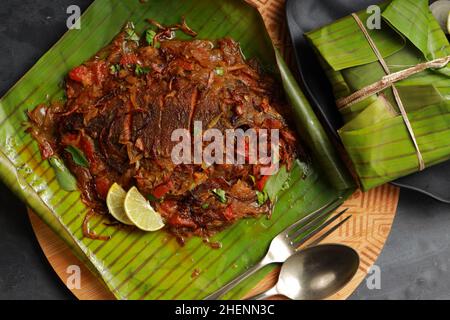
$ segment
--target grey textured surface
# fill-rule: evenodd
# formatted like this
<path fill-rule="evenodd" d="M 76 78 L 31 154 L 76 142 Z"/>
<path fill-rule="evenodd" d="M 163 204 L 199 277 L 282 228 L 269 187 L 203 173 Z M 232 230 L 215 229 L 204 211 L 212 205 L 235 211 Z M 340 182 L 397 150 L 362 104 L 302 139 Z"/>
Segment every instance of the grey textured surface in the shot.
<path fill-rule="evenodd" d="M 381 290 L 369 290 L 364 281 L 356 292 L 352 295 L 351 299 L 450 299 L 450 205 L 438 202 L 426 196 L 410 190 L 402 190 L 398 209 L 392 230 L 384 248 L 376 263 L 380 267 L 381 285 Z"/>
<path fill-rule="evenodd" d="M 26 207 L 0 182 L 0 299 L 73 299 L 71 292 L 67 289 L 54 272 L 44 256 L 34 235 L 26 211 Z M 79 1 L 63 0 L 40 1 L 32 0 L 9 0 L 1 2 L 0 9 L 0 93 L 1 97 L 67 30 L 65 20 L 67 19 L 66 8 L 72 4 L 78 4 L 83 11 L 92 1 L 86 0 Z"/>
<path fill-rule="evenodd" d="M 351 299 L 450 299 L 450 249 L 449 245 L 450 229 L 450 205 L 442 204 L 412 191 L 402 191 L 398 211 L 391 234 L 381 255 L 376 263 L 381 269 L 381 290 L 369 290 L 364 282 L 353 295 Z M 0 182 L 0 299 L 73 299 L 72 295 L 53 271 L 40 249 L 29 223 L 25 206 Z M 66 30 L 65 23 L 67 6 L 77 4 L 84 10 L 91 1 L 85 0 L 54 0 L 50 1 L 20 0 L 2 1 L 0 12 L 0 95 L 4 94 L 37 60 L 45 52 L 55 43 Z"/>

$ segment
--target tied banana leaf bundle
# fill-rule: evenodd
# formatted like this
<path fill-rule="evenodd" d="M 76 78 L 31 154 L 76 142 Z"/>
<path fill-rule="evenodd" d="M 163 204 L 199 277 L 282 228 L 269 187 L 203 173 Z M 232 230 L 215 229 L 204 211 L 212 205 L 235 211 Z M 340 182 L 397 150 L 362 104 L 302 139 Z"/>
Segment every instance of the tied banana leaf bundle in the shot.
<path fill-rule="evenodd" d="M 315 49 L 332 85 L 339 110 L 344 120 L 344 126 L 337 131 L 353 163 L 363 189 L 367 190 L 382 184 L 450 159 L 450 50 L 449 41 L 430 11 L 428 0 L 392 0 L 379 5 L 380 19 L 377 26 L 377 10 L 362 11 L 337 21 L 332 24 L 306 34 L 306 36 Z"/>

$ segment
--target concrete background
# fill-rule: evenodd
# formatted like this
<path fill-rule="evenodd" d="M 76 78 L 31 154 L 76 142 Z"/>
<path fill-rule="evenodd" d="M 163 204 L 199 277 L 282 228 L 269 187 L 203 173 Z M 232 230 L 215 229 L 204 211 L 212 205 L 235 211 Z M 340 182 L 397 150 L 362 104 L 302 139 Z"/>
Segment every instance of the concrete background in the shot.
<path fill-rule="evenodd" d="M 450 299 L 450 205 L 443 204 L 412 191 L 402 190 L 398 212 L 388 241 L 376 264 L 381 269 L 381 289 L 369 290 L 364 281 L 350 299 Z M 31 228 L 25 206 L 0 182 L 0 299 L 74 299 L 74 297 L 55 274 L 42 252 Z M 72 4 L 78 4 L 83 11 L 92 2 L 87 0 L 54 0 L 50 1 L 20 0 L 2 1 L 0 9 L 0 95 L 4 94 L 65 32 L 66 8 Z"/>

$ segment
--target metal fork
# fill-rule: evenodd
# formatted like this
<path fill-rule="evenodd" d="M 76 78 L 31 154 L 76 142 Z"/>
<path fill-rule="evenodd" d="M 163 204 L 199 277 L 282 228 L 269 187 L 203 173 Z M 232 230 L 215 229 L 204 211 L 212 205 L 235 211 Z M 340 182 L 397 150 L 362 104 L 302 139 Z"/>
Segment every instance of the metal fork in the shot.
<path fill-rule="evenodd" d="M 205 300 L 215 300 L 222 296 L 248 277 L 269 264 L 276 263 L 283 263 L 292 255 L 296 252 L 299 247 L 337 219 L 349 209 L 346 209 L 340 212 L 322 224 L 320 224 L 329 212 L 335 209 L 342 203 L 342 198 L 338 199 L 322 207 L 290 226 L 280 233 L 273 239 L 265 256 L 262 260 L 234 279 L 220 289 L 205 298 Z M 335 230 L 349 218 L 347 218 L 320 238 L 321 240 Z M 302 235 L 311 230 L 314 230 L 305 236 Z"/>

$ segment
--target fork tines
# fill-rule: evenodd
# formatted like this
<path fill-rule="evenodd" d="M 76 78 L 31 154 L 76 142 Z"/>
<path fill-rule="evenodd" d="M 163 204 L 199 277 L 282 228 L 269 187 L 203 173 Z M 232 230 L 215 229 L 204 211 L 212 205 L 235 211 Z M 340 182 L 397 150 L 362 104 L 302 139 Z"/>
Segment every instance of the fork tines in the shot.
<path fill-rule="evenodd" d="M 329 213 L 324 211 L 311 219 L 304 225 L 297 229 L 291 230 L 286 234 L 290 240 L 292 245 L 296 248 L 298 247 L 313 237 L 340 217 L 348 210 L 348 208 L 341 211 L 323 223 Z M 346 219 L 340 222 L 337 226 L 333 227 L 327 235 L 331 234 L 334 231 L 351 217 L 347 217 Z"/>

